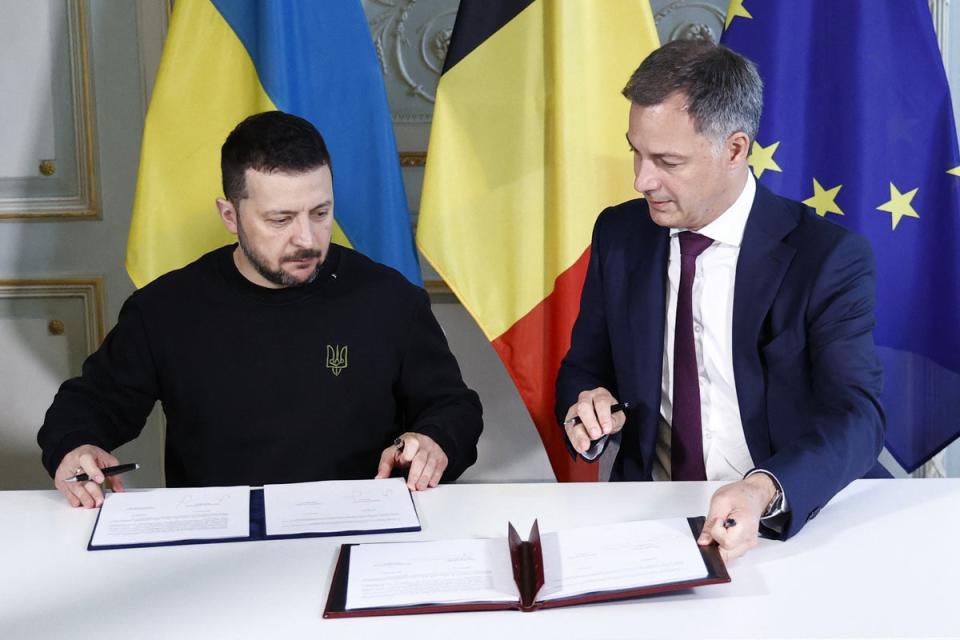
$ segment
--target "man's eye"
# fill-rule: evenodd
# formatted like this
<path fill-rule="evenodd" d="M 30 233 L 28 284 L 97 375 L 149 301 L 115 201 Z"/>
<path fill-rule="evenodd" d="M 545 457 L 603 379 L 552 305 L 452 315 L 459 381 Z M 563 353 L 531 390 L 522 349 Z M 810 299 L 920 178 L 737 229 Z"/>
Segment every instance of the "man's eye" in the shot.
<path fill-rule="evenodd" d="M 290 219 L 288 218 L 275 218 L 268 221 L 275 226 L 282 226 L 288 223 Z"/>

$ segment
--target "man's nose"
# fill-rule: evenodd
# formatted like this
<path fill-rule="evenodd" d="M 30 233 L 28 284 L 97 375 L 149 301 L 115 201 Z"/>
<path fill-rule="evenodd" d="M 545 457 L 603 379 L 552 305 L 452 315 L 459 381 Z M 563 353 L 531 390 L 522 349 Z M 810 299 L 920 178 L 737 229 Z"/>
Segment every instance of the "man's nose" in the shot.
<path fill-rule="evenodd" d="M 654 168 L 650 162 L 640 162 L 635 164 L 635 177 L 634 186 L 635 190 L 642 193 L 656 191 L 660 186 L 659 179 Z"/>
<path fill-rule="evenodd" d="M 312 248 L 314 241 L 312 230 L 308 216 L 299 216 L 295 219 L 292 239 L 293 243 L 302 248 Z"/>

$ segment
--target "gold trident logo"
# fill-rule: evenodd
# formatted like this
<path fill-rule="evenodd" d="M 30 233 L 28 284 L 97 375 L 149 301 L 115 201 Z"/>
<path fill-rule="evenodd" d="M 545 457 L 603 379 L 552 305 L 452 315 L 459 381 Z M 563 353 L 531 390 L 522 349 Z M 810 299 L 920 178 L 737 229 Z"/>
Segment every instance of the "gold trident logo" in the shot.
<path fill-rule="evenodd" d="M 348 352 L 348 345 L 327 345 L 326 367 L 330 369 L 335 376 L 339 376 L 342 370 L 348 366 L 347 356 Z"/>

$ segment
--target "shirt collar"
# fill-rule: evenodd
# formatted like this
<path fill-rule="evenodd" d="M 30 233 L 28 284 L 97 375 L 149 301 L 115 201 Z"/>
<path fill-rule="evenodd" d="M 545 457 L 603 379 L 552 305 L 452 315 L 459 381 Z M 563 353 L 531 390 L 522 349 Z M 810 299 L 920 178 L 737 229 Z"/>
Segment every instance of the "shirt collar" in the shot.
<path fill-rule="evenodd" d="M 724 244 L 737 247 L 741 245 L 747 220 L 756 194 L 756 183 L 751 171 L 748 170 L 745 184 L 739 196 L 731 206 L 713 221 L 700 229 L 698 233 Z M 671 238 L 686 229 L 670 228 Z"/>

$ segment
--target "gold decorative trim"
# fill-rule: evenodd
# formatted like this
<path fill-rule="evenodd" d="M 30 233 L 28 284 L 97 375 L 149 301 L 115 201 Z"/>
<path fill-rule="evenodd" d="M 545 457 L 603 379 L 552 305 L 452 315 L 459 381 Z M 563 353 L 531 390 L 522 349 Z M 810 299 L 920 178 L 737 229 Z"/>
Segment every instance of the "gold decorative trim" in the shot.
<path fill-rule="evenodd" d="M 96 162 L 94 150 L 94 120 L 87 26 L 87 0 L 66 3 L 68 32 L 76 36 L 67 39 L 70 49 L 69 63 L 71 71 L 71 91 L 74 102 L 73 118 L 76 146 L 74 150 L 77 172 L 77 193 L 73 195 L 35 198 L 42 201 L 54 201 L 61 200 L 67 203 L 62 207 L 31 209 L 20 211 L 0 211 L 0 221 L 11 220 L 47 220 L 51 219 L 90 220 L 101 219 Z M 41 207 L 50 207 L 49 203 Z"/>
<path fill-rule="evenodd" d="M 424 280 L 424 288 L 427 292 L 432 303 L 459 303 L 459 300 L 446 283 L 445 281 L 438 279 L 434 280 Z"/>
<path fill-rule="evenodd" d="M 103 282 L 103 277 L 88 278 L 21 279 L 0 279 L 0 298 L 80 298 L 83 303 L 86 320 L 86 333 L 87 353 L 92 353 L 104 339 L 105 333 Z"/>
<path fill-rule="evenodd" d="M 48 177 L 54 175 L 56 172 L 56 164 L 55 160 L 47 159 L 43 160 L 39 163 L 38 170 L 42 175 Z"/>
<path fill-rule="evenodd" d="M 399 155 L 400 163 L 401 167 L 421 167 L 425 166 L 426 160 L 426 152 L 400 152 Z"/>
<path fill-rule="evenodd" d="M 58 336 L 64 334 L 66 329 L 65 323 L 61 320 L 57 319 L 51 319 L 48 324 L 48 331 L 50 335 Z"/>
<path fill-rule="evenodd" d="M 75 113 L 75 124 L 80 125 L 82 133 L 78 135 L 78 146 L 83 148 L 84 162 L 79 162 L 81 150 L 77 148 L 79 183 L 81 187 L 80 198 L 86 195 L 88 208 L 78 213 L 78 217 L 93 219 L 102 219 L 99 198 L 96 160 L 94 150 L 94 109 L 90 69 L 90 58 L 88 42 L 87 17 L 87 2 L 68 3 L 76 11 L 71 17 L 76 20 L 77 43 L 79 48 L 80 76 L 79 88 L 74 82 L 74 90 L 80 88 L 80 114 Z"/>

